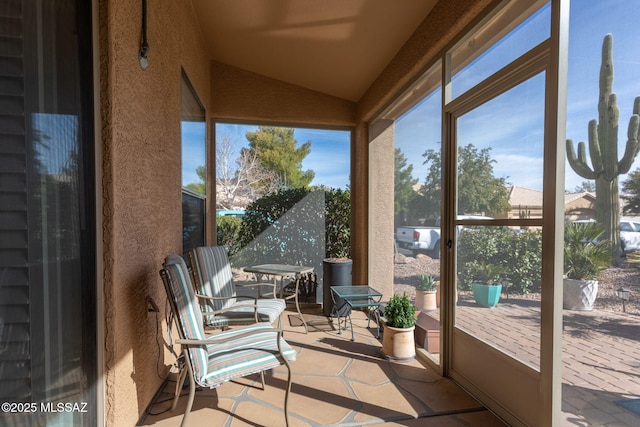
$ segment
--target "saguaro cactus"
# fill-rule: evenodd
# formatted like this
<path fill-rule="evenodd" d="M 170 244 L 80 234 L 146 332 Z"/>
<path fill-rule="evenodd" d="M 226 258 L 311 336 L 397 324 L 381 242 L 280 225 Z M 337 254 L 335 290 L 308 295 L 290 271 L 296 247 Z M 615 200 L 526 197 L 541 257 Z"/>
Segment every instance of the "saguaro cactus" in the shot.
<path fill-rule="evenodd" d="M 621 254 L 621 247 L 619 235 L 619 202 L 618 181 L 619 175 L 627 173 L 631 168 L 639 149 L 638 135 L 640 122 L 640 97 L 635 98 L 633 112 L 629 122 L 626 148 L 622 159 L 618 161 L 618 130 L 619 110 L 617 106 L 616 94 L 612 93 L 613 79 L 613 67 L 612 52 L 613 38 L 612 34 L 607 34 L 603 40 L 599 87 L 598 115 L 599 121 L 591 120 L 588 125 L 588 138 L 591 168 L 587 162 L 585 145 L 582 141 L 578 145 L 578 154 L 576 158 L 572 139 L 567 140 L 567 155 L 570 165 L 577 174 L 586 179 L 595 180 L 596 192 L 596 220 L 605 226 L 605 238 L 612 242 L 611 248 L 613 259 L 617 259 Z"/>

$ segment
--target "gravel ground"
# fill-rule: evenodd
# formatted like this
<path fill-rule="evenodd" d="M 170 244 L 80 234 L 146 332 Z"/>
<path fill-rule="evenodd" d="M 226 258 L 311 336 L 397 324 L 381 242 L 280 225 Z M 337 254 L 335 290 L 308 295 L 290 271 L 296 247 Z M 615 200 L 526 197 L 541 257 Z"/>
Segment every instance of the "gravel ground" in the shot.
<path fill-rule="evenodd" d="M 600 274 L 598 296 L 594 305 L 594 310 L 622 312 L 623 308 L 621 301 L 617 296 L 616 289 L 623 287 L 631 290 L 630 300 L 626 304 L 626 312 L 640 315 L 640 270 L 629 267 L 624 262 L 618 267 L 612 267 Z M 394 288 L 396 294 L 406 292 L 411 299 L 415 299 L 415 287 L 421 274 L 430 274 L 439 280 L 439 260 L 434 260 L 425 255 L 419 255 L 415 258 L 398 254 L 395 258 L 394 273 Z M 540 293 L 531 293 L 524 295 L 517 295 L 511 294 L 509 298 L 532 299 L 540 299 Z"/>
<path fill-rule="evenodd" d="M 622 304 L 616 293 L 616 289 L 623 287 L 631 290 L 630 300 L 626 304 L 626 312 L 640 315 L 640 269 L 635 269 L 628 266 L 623 262 L 620 266 L 610 268 L 600 274 L 598 296 L 594 305 L 594 310 L 599 310 L 617 312 L 623 312 Z M 394 292 L 400 294 L 406 291 L 411 300 L 415 300 L 415 287 L 418 283 L 421 274 L 431 274 L 439 281 L 440 262 L 425 255 L 418 255 L 417 258 L 397 254 L 395 258 L 394 273 Z M 240 283 L 253 281 L 253 275 L 234 268 L 234 280 Z M 522 295 L 516 295 L 512 293 L 508 296 L 513 299 L 534 300 L 540 300 L 540 293 L 533 293 Z"/>

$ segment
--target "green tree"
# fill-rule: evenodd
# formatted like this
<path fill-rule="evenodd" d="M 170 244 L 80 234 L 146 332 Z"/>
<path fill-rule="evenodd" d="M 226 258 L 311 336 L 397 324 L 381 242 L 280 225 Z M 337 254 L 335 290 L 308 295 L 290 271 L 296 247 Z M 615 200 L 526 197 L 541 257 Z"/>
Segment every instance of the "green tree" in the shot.
<path fill-rule="evenodd" d="M 206 170 L 205 166 L 199 166 L 195 169 L 197 174 L 200 179 L 200 182 L 187 184 L 185 187 L 199 194 L 206 195 Z"/>
<path fill-rule="evenodd" d="M 485 214 L 491 216 L 507 212 L 510 208 L 506 186 L 505 178 L 498 178 L 494 177 L 493 165 L 496 161 L 491 159 L 489 155 L 491 148 L 478 149 L 472 144 L 458 148 L 458 213 L 463 214 Z M 425 162 L 429 167 L 425 183 L 421 191 L 424 198 L 424 205 L 428 210 L 430 206 L 437 206 L 439 215 L 441 191 L 441 154 L 439 150 L 428 149 L 423 155 Z M 435 214 L 432 212 L 428 212 L 428 216 Z"/>
<path fill-rule="evenodd" d="M 582 181 L 580 185 L 575 187 L 574 193 L 575 192 L 590 192 L 595 193 L 596 190 L 595 183 L 591 181 Z"/>
<path fill-rule="evenodd" d="M 255 155 L 266 169 L 275 173 L 288 188 L 307 188 L 316 174 L 312 170 L 302 171 L 302 160 L 310 153 L 311 147 L 310 140 L 299 146 L 298 142 L 294 137 L 294 129 L 290 128 L 260 126 L 256 132 L 247 132 L 246 137 L 249 143 L 248 151 Z"/>
<path fill-rule="evenodd" d="M 410 201 L 416 196 L 416 192 L 413 187 L 419 180 L 413 178 L 412 174 L 413 170 L 413 165 L 407 165 L 407 160 L 405 156 L 399 148 L 395 148 L 395 159 L 394 182 L 394 207 L 395 215 L 402 215 L 408 213 Z"/>
<path fill-rule="evenodd" d="M 496 161 L 491 159 L 489 155 L 491 148 L 487 147 L 479 150 L 471 144 L 459 149 L 458 160 L 458 209 L 460 213 L 484 213 L 490 216 L 507 212 L 510 208 L 508 192 L 506 186 L 505 178 L 496 178 L 493 174 L 493 165 Z"/>
<path fill-rule="evenodd" d="M 417 212 L 419 217 L 425 216 L 427 218 L 435 219 L 440 216 L 441 196 L 441 184 L 442 180 L 441 171 L 441 154 L 440 150 L 429 149 L 422 154 L 425 159 L 423 164 L 428 165 L 428 172 L 424 184 L 419 191 L 421 197 L 415 198 L 412 202 L 412 211 Z"/>
<path fill-rule="evenodd" d="M 640 168 L 628 174 L 628 179 L 623 182 L 622 187 L 624 194 L 620 196 L 626 201 L 626 205 L 623 208 L 623 214 L 628 215 L 636 215 L 640 214 Z"/>

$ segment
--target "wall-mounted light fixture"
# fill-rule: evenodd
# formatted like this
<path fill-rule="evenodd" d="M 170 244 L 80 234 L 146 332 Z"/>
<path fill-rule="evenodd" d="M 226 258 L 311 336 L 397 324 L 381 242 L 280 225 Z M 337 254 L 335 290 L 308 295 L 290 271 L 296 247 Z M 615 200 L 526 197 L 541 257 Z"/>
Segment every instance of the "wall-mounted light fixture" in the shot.
<path fill-rule="evenodd" d="M 623 306 L 623 312 L 626 312 L 626 301 L 628 301 L 630 297 L 630 289 L 621 287 L 617 289 L 617 296 L 622 300 Z"/>
<path fill-rule="evenodd" d="M 147 0 L 142 0 L 142 24 L 141 45 L 138 58 L 142 70 L 146 70 L 148 65 L 148 58 L 149 46 L 147 40 Z"/>

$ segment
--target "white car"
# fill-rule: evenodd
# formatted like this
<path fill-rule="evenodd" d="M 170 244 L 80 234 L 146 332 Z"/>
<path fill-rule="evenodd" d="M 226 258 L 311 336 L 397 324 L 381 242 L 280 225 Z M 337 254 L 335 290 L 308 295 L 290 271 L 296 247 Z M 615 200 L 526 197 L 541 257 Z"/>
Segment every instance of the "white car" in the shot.
<path fill-rule="evenodd" d="M 625 219 L 624 218 L 620 220 L 620 239 L 623 252 L 628 252 L 640 250 L 640 220 Z M 575 223 L 586 223 L 595 222 L 595 220 L 592 219 L 588 220 L 576 220 Z"/>
<path fill-rule="evenodd" d="M 622 248 L 624 252 L 628 252 L 638 250 L 640 250 L 640 222 L 626 219 L 620 219 L 620 237 Z"/>

